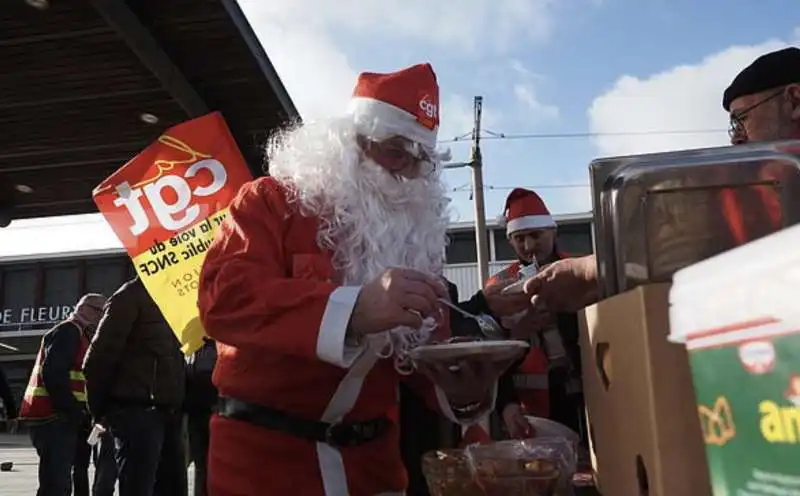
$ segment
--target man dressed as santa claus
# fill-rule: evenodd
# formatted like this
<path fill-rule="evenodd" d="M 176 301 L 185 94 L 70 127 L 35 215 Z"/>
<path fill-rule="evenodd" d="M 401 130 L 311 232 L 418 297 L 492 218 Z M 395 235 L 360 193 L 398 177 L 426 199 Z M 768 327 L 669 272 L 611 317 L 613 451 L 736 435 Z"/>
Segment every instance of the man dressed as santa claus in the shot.
<path fill-rule="evenodd" d="M 382 494 L 403 494 L 407 481 L 400 455 L 396 423 L 397 389 L 403 380 L 455 423 L 469 424 L 483 417 L 494 406 L 495 379 L 509 364 L 471 362 L 426 367 L 425 376 L 414 371 L 407 352 L 418 345 L 449 335 L 447 315 L 440 302 L 449 296 L 441 276 L 446 242 L 447 200 L 437 165 L 436 140 L 439 118 L 437 81 L 431 66 L 424 63 L 390 74 L 362 73 L 345 116 L 320 123 L 306 124 L 279 137 L 269 154 L 270 177 L 257 179 L 243 187 L 230 207 L 229 217 L 207 255 L 200 284 L 199 307 L 205 329 L 218 343 L 219 356 L 213 378 L 221 397 L 218 414 L 212 419 L 209 458 L 209 495 L 372 496 Z"/>

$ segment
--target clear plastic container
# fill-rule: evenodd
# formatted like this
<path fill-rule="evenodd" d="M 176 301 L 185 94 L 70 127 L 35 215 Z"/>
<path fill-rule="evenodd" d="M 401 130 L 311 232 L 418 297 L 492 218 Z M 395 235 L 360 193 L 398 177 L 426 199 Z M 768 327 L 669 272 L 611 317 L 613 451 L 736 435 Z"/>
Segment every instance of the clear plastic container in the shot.
<path fill-rule="evenodd" d="M 427 483 L 431 496 L 484 496 L 484 492 L 476 483 L 464 449 L 447 449 L 428 452 L 422 457 L 422 471 Z"/>
<path fill-rule="evenodd" d="M 562 437 L 538 437 L 533 439 L 505 441 L 484 445 L 472 445 L 466 449 L 467 457 L 477 483 L 483 490 L 486 496 L 572 496 L 571 481 L 577 465 L 575 448 L 572 442 Z"/>
<path fill-rule="evenodd" d="M 531 425 L 535 429 L 536 437 L 563 438 L 576 446 L 580 443 L 580 436 L 577 432 L 562 424 L 546 418 L 531 416 L 525 416 L 526 419 Z"/>

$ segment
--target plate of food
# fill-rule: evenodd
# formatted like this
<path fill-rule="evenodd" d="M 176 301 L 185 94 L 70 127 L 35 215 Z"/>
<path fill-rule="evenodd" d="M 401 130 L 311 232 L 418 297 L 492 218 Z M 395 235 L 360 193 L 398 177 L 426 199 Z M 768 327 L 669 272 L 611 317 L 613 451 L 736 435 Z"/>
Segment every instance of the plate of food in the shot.
<path fill-rule="evenodd" d="M 529 343 L 517 340 L 495 340 L 489 341 L 472 340 L 468 341 L 458 341 L 419 346 L 410 352 L 411 360 L 427 362 L 454 362 L 462 360 L 470 360 L 480 358 L 491 361 L 506 361 L 522 356 L 529 347 Z"/>

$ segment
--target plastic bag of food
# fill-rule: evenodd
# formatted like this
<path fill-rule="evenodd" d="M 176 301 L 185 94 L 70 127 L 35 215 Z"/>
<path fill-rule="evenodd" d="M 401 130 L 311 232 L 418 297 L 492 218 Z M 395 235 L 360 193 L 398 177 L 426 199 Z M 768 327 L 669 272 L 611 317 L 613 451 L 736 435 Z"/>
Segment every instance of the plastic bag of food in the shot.
<path fill-rule="evenodd" d="M 485 445 L 473 445 L 466 448 L 467 459 L 476 482 L 483 490 L 486 496 L 572 496 L 571 479 L 577 468 L 577 458 L 575 446 L 571 441 L 560 437 L 538 437 L 532 439 L 503 441 Z"/>
<path fill-rule="evenodd" d="M 433 450 L 425 454 L 422 459 L 422 471 L 429 489 L 431 496 L 484 496 L 484 491 L 476 484 L 464 449 Z"/>
<path fill-rule="evenodd" d="M 534 429 L 536 433 L 536 437 L 559 438 L 564 438 L 573 443 L 576 447 L 580 442 L 580 435 L 576 432 L 565 425 L 555 421 L 546 418 L 526 415 L 525 418 Z"/>

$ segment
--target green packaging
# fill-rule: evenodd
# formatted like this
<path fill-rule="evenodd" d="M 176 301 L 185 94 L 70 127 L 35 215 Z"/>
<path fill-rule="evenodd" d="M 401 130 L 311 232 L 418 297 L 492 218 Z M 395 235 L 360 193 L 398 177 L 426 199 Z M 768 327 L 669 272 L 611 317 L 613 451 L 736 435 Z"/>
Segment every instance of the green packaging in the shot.
<path fill-rule="evenodd" d="M 714 496 L 800 496 L 800 329 L 776 319 L 766 318 L 688 336 L 687 344 Z"/>

